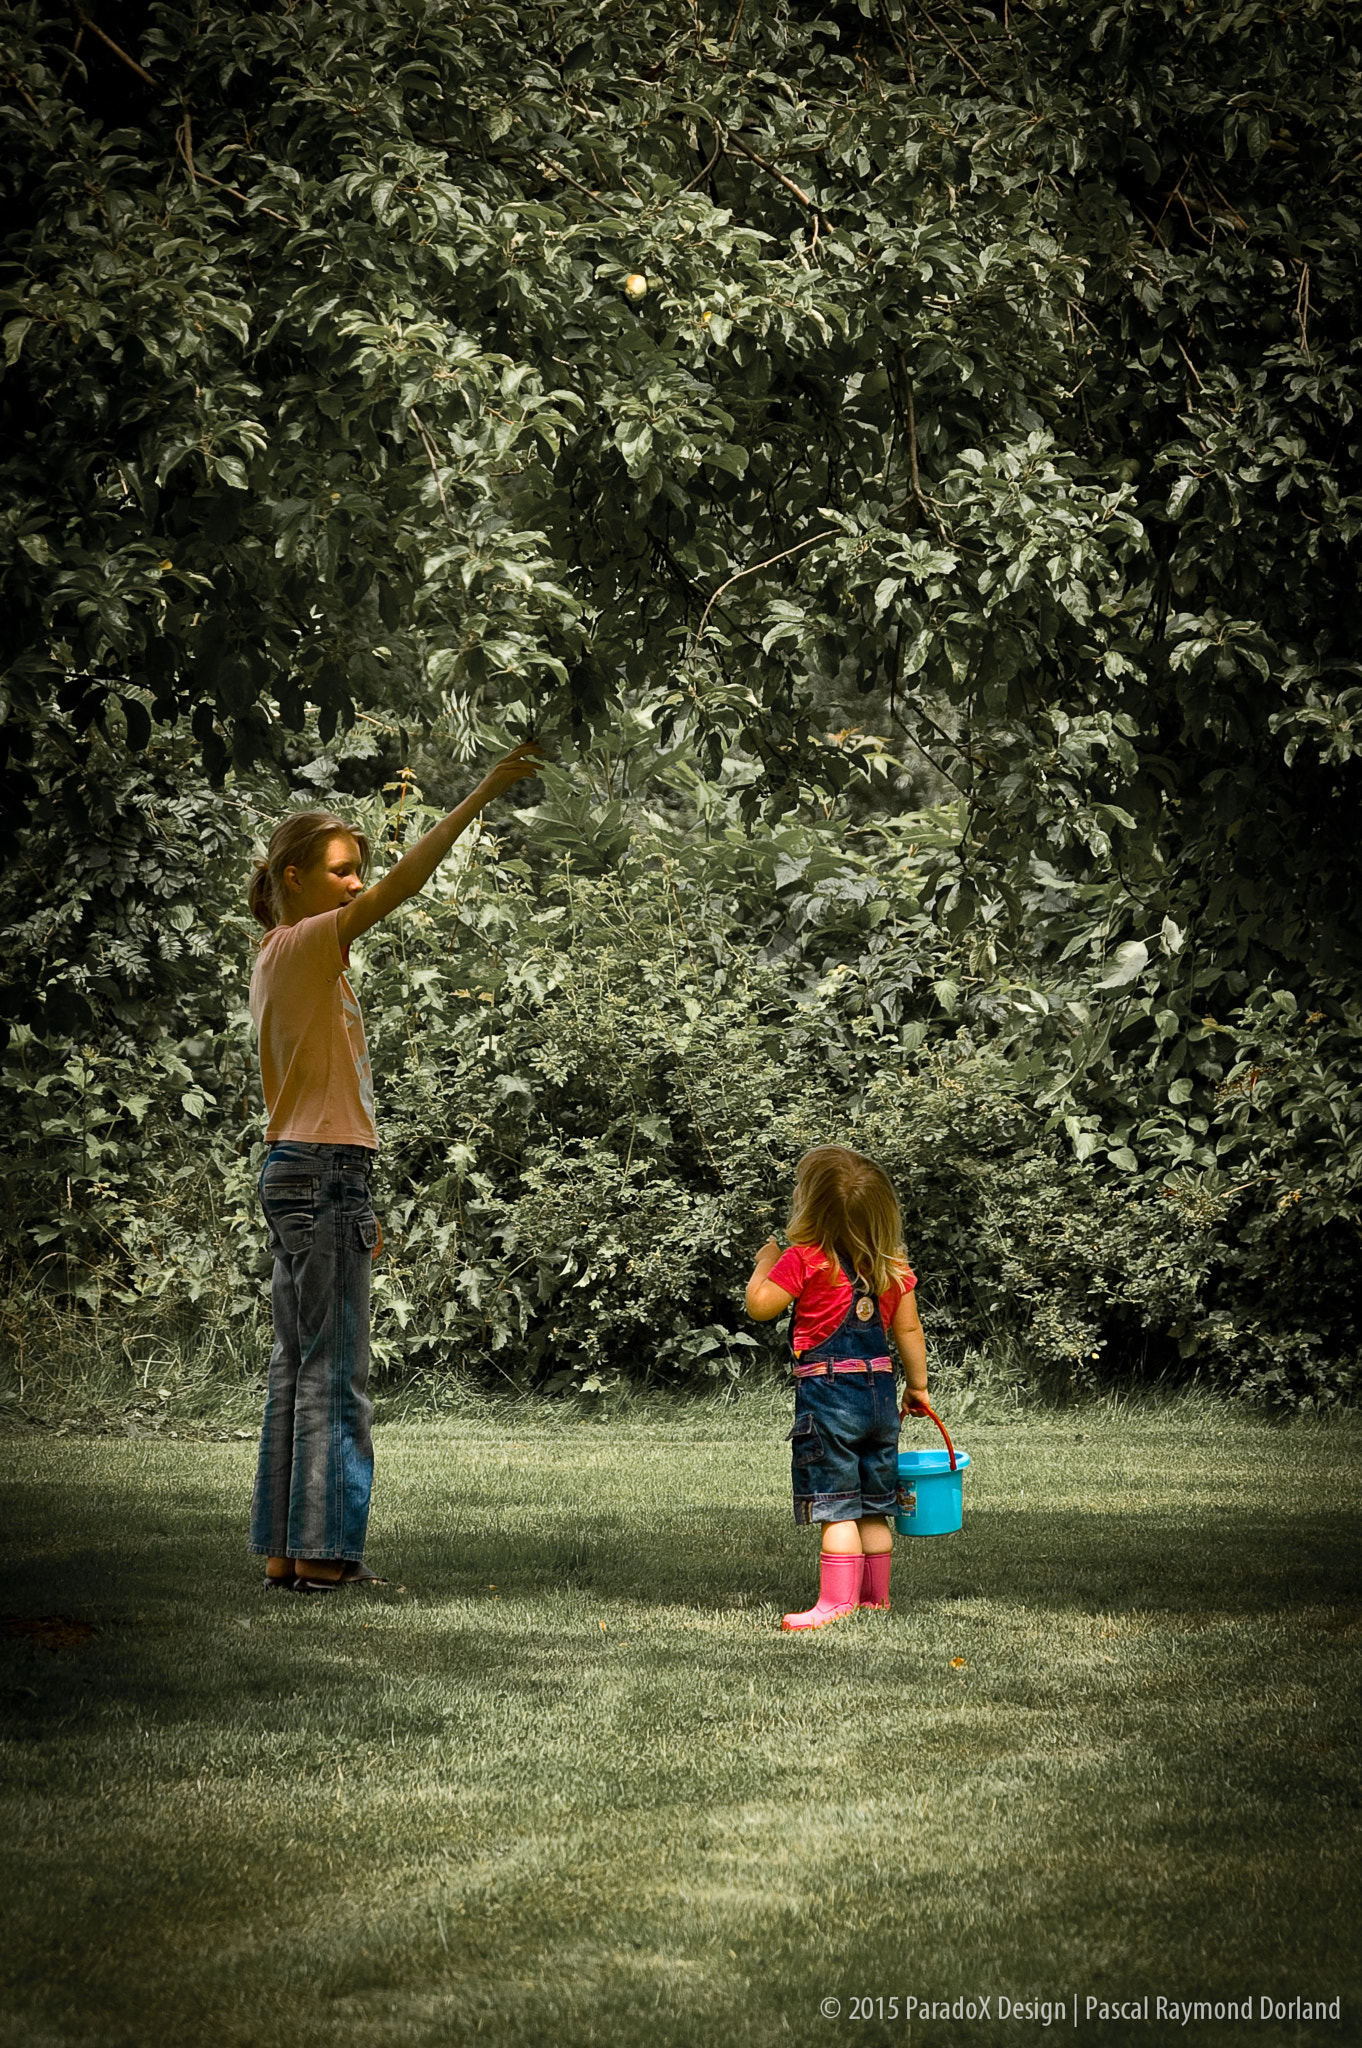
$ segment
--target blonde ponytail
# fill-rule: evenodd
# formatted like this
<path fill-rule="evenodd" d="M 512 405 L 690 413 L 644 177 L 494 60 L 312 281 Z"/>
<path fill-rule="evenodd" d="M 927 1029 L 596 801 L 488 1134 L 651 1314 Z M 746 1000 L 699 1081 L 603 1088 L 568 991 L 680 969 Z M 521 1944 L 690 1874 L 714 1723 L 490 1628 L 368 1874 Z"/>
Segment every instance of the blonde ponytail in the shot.
<path fill-rule="evenodd" d="M 248 889 L 248 905 L 254 917 L 267 931 L 274 928 L 279 920 L 275 914 L 268 862 L 264 859 L 256 859 Z"/>

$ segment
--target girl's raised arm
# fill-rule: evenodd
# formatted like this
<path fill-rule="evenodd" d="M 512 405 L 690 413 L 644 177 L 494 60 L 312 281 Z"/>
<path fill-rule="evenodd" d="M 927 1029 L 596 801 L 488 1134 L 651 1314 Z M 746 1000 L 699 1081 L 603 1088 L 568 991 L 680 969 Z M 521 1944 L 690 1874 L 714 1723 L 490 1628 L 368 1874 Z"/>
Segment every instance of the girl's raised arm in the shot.
<path fill-rule="evenodd" d="M 421 838 L 381 878 L 340 910 L 337 926 L 340 943 L 345 947 L 421 890 L 460 835 L 488 803 L 521 780 L 535 774 L 543 750 L 530 739 L 499 760 L 467 798 Z"/>

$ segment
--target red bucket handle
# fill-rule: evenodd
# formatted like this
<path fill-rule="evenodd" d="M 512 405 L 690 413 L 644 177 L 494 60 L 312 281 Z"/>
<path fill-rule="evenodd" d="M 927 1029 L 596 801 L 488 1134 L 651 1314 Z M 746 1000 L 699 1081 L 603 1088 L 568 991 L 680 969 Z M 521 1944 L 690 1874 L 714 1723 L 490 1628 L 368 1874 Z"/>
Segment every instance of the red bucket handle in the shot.
<path fill-rule="evenodd" d="M 956 1454 L 950 1437 L 944 1425 L 925 1398 L 919 1397 L 918 1405 L 912 1412 L 926 1414 L 936 1425 L 945 1441 L 949 1455 L 950 1469 L 955 1472 L 957 1465 Z M 909 1412 L 907 1396 L 900 1412 L 900 1420 Z"/>

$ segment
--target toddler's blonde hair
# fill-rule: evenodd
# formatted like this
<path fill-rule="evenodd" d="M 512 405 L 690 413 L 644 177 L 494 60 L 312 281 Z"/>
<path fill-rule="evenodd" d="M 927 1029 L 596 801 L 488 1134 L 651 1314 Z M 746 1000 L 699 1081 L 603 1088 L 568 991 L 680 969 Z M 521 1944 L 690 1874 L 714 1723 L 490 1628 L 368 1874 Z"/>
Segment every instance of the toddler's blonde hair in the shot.
<path fill-rule="evenodd" d="M 858 1274 L 878 1297 L 909 1270 L 903 1242 L 902 1220 L 895 1192 L 880 1166 L 863 1155 L 840 1145 L 824 1145 L 809 1151 L 799 1162 L 786 1234 L 792 1243 L 820 1248 L 831 1266 L 844 1266 L 849 1259 L 853 1269 L 846 1277 L 854 1282 Z"/>

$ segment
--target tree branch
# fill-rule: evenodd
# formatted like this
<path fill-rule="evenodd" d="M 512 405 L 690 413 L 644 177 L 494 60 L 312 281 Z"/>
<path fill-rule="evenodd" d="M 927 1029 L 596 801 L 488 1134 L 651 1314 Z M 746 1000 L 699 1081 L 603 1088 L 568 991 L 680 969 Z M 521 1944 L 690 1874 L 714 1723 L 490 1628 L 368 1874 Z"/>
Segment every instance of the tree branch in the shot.
<path fill-rule="evenodd" d="M 184 161 L 192 183 L 196 185 L 200 181 L 225 192 L 243 205 L 253 205 L 250 196 L 203 171 L 196 166 L 193 155 L 192 133 L 187 102 L 184 106 L 183 118 L 176 130 L 176 146 Z M 301 224 L 286 217 L 263 205 L 256 205 L 255 210 L 288 227 L 298 229 Z"/>
<path fill-rule="evenodd" d="M 73 11 L 82 31 L 87 30 L 106 46 L 109 51 L 137 75 L 145 83 L 155 89 L 158 82 L 97 24 L 85 13 L 76 0 L 72 0 Z"/>
<path fill-rule="evenodd" d="M 182 93 L 181 99 L 182 109 L 182 120 L 176 132 L 176 144 L 188 170 L 191 186 L 197 182 L 197 175 L 194 162 L 193 151 L 191 118 L 187 100 Z"/>
<path fill-rule="evenodd" d="M 812 212 L 816 212 L 815 204 L 801 188 L 781 172 L 773 163 L 759 155 L 736 135 L 729 135 L 727 140 L 738 152 L 771 175 L 806 208 Z"/>
<path fill-rule="evenodd" d="M 956 59 L 980 85 L 988 96 L 996 100 L 998 96 L 994 90 L 950 39 L 924 6 L 922 12 L 924 18 Z"/>
<path fill-rule="evenodd" d="M 58 85 L 58 91 L 63 93 L 72 69 L 77 60 L 84 34 L 84 26 L 78 21 L 77 31 L 67 63 Z"/>
<path fill-rule="evenodd" d="M 1307 360 L 1311 360 L 1308 339 L 1308 320 L 1310 308 L 1310 272 L 1309 267 L 1302 258 L 1300 262 L 1300 276 L 1295 309 L 1299 327 L 1300 340 L 1299 345 Z"/>
<path fill-rule="evenodd" d="M 895 650 L 895 673 L 891 680 L 888 706 L 891 717 L 933 770 L 941 775 L 966 797 L 971 793 L 923 746 L 898 709 L 898 690 L 904 643 L 903 629 L 900 621 Z M 920 720 L 928 725 L 939 738 L 958 753 L 965 752 L 922 708 L 913 694 L 909 698 Z"/>
<path fill-rule="evenodd" d="M 38 110 L 36 103 L 19 80 L 18 74 L 10 71 L 9 76 L 16 90 L 30 109 L 36 114 Z"/>
<path fill-rule="evenodd" d="M 739 580 L 779 563 L 822 541 L 836 536 L 840 529 L 832 528 L 806 538 L 785 551 L 738 571 L 717 588 L 707 603 L 696 634 L 694 643 L 697 648 L 702 640 L 710 613 L 721 596 Z"/>
<path fill-rule="evenodd" d="M 724 64 L 727 65 L 744 11 L 745 0 L 739 0 L 733 24 L 724 53 Z"/>
<path fill-rule="evenodd" d="M 946 538 L 944 526 L 922 486 L 919 468 L 914 393 L 912 381 L 901 348 L 895 350 L 907 416 L 907 436 L 912 496 L 943 542 Z"/>
<path fill-rule="evenodd" d="M 1199 390 L 1204 390 L 1204 384 L 1191 359 L 1188 355 L 1180 340 L 1175 336 L 1175 344 L 1194 380 Z"/>

